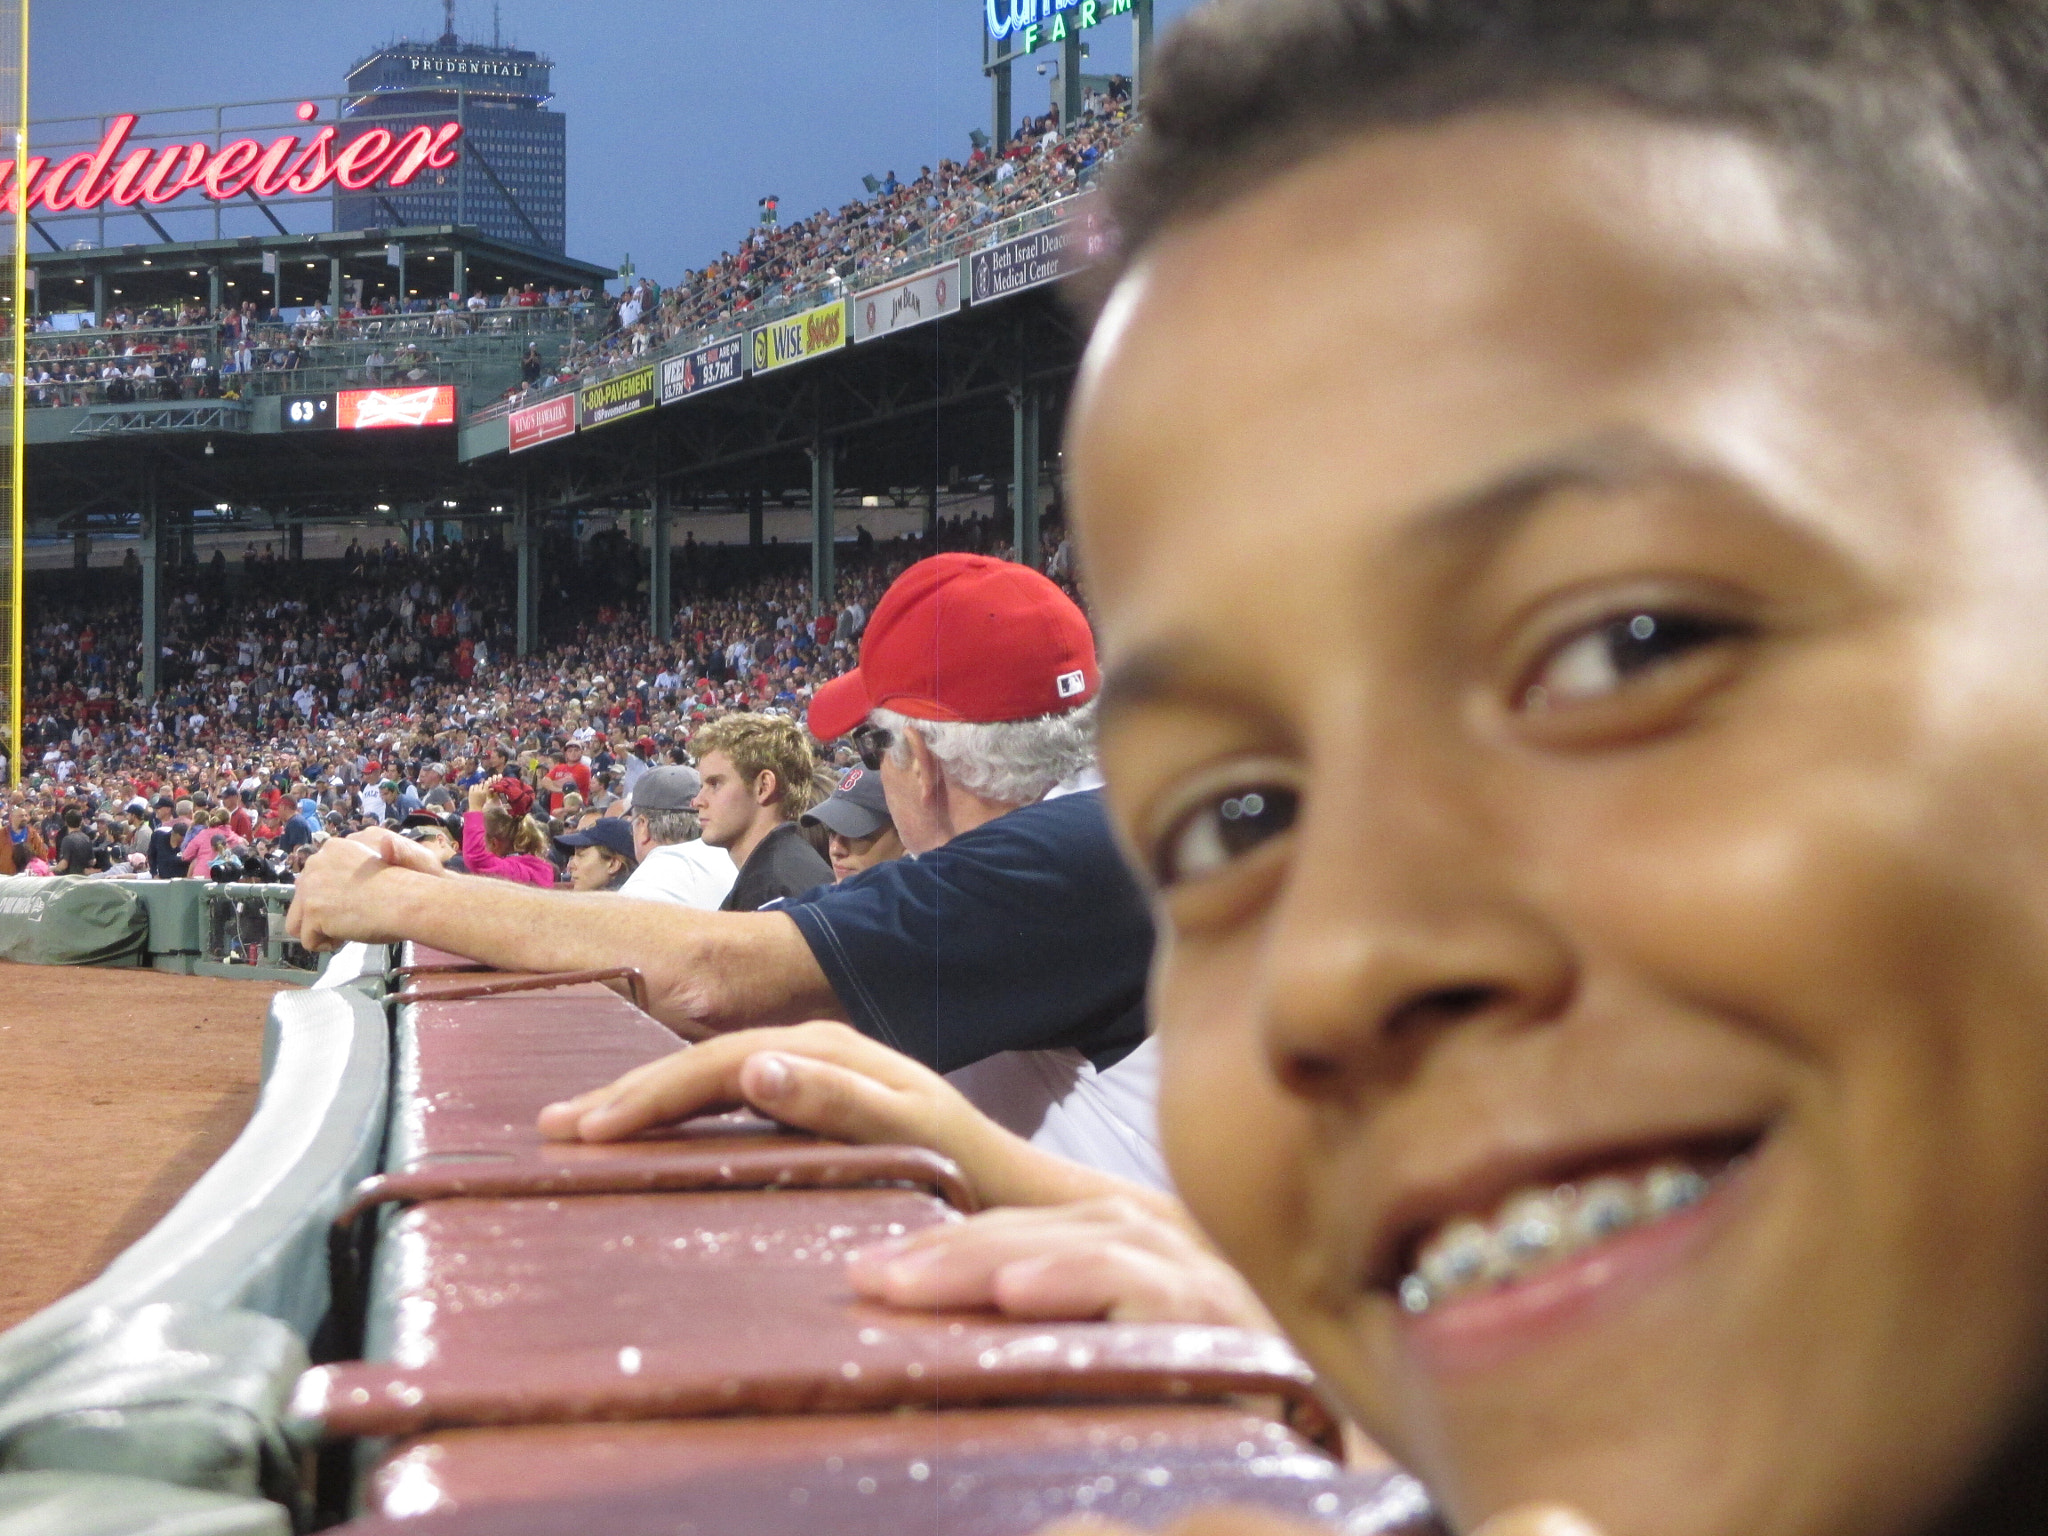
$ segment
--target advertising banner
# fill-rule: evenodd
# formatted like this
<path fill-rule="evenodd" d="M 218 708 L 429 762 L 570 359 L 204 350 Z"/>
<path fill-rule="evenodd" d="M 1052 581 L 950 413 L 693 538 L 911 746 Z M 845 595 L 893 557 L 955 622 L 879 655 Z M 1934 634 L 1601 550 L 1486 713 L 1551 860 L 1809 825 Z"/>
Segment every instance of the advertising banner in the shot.
<path fill-rule="evenodd" d="M 846 302 L 841 300 L 753 329 L 749 334 L 750 372 L 760 374 L 847 344 Z"/>
<path fill-rule="evenodd" d="M 949 262 L 939 268 L 855 294 L 848 302 L 852 312 L 852 332 L 855 343 L 863 342 L 926 322 L 957 311 L 962 303 L 961 267 L 958 262 Z"/>
<path fill-rule="evenodd" d="M 656 402 L 655 369 L 649 365 L 585 387 L 579 393 L 579 426 L 586 429 L 609 423 L 653 408 Z"/>
<path fill-rule="evenodd" d="M 347 389 L 339 391 L 335 425 L 343 429 L 359 429 L 453 425 L 455 420 L 455 388 L 451 385 L 428 385 L 411 387 Z"/>
<path fill-rule="evenodd" d="M 571 434 L 576 430 L 576 397 L 573 393 L 558 396 L 534 405 L 516 409 L 510 413 L 508 421 L 508 443 L 510 451 L 516 453 Z"/>
<path fill-rule="evenodd" d="M 745 344 L 741 337 L 734 337 L 714 342 L 662 362 L 659 401 L 665 405 L 739 380 L 743 371 Z"/>
<path fill-rule="evenodd" d="M 970 301 L 979 304 L 1074 275 L 1102 253 L 1104 235 L 1093 216 L 1084 212 L 970 255 Z"/>

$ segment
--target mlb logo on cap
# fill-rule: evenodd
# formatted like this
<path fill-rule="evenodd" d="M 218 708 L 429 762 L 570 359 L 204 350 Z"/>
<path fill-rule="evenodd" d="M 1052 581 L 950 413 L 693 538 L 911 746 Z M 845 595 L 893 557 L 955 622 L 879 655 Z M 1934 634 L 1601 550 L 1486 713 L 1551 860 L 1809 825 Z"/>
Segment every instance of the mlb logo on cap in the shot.
<path fill-rule="evenodd" d="M 1056 680 L 1056 688 L 1060 699 L 1072 698 L 1086 691 L 1086 674 L 1080 670 L 1074 670 L 1060 675 Z"/>

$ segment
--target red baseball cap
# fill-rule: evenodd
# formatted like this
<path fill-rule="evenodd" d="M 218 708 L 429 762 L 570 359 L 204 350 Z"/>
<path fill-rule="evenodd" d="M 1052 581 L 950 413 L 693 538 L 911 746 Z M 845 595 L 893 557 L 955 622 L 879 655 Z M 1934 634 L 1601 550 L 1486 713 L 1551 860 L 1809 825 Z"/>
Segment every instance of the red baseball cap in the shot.
<path fill-rule="evenodd" d="M 1093 636 L 1084 613 L 1055 583 L 1026 565 L 957 551 L 930 557 L 906 569 L 877 604 L 863 637 L 858 668 L 819 687 L 808 708 L 808 727 L 820 741 L 831 741 L 859 727 L 873 708 L 885 708 L 916 719 L 986 723 L 1028 719 L 1070 711 L 1095 697 L 1100 681 Z"/>

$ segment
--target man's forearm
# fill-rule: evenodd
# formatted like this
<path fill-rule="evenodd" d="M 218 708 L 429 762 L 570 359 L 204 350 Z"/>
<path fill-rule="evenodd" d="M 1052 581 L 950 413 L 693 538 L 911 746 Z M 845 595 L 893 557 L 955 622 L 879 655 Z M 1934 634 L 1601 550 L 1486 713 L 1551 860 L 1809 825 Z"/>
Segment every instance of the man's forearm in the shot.
<path fill-rule="evenodd" d="M 391 928 L 408 938 L 503 969 L 538 973 L 636 966 L 648 980 L 652 1012 L 669 1023 L 691 1022 L 718 1029 L 846 1016 L 794 921 L 779 913 L 720 913 L 614 895 L 552 892 L 480 876 L 445 878 L 392 868 L 377 877 L 391 882 Z"/>

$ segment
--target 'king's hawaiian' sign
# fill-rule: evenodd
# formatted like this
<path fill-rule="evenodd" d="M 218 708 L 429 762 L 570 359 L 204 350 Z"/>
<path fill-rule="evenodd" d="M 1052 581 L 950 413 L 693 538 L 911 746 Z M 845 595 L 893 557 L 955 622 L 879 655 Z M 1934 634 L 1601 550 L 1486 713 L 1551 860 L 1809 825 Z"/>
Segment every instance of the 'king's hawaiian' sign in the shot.
<path fill-rule="evenodd" d="M 23 179 L 13 159 L 0 160 L 0 212 L 14 212 L 17 193 L 25 183 L 28 208 L 60 212 L 166 204 L 189 191 L 222 202 L 248 192 L 262 198 L 317 193 L 331 182 L 344 190 L 361 191 L 378 184 L 399 189 L 428 169 L 444 169 L 456 163 L 459 122 L 415 126 L 395 134 L 385 127 L 371 127 L 335 150 L 336 126 L 324 126 L 302 146 L 296 134 L 282 134 L 267 144 L 241 137 L 213 146 L 204 141 L 127 149 L 127 140 L 138 119 L 129 113 L 114 118 L 100 145 L 51 165 L 46 157 L 31 156 Z M 318 113 L 309 102 L 297 110 L 302 121 Z"/>

